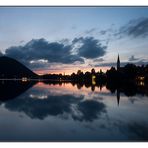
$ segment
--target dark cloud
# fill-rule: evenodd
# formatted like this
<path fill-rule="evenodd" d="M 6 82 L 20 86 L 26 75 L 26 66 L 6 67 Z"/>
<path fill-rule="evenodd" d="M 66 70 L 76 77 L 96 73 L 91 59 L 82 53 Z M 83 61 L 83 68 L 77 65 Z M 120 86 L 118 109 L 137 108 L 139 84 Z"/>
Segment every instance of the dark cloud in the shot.
<path fill-rule="evenodd" d="M 100 59 L 95 59 L 94 62 L 103 62 L 105 60 L 102 58 L 98 58 Z"/>
<path fill-rule="evenodd" d="M 116 67 L 117 65 L 117 63 L 115 62 L 111 62 L 107 63 L 109 62 L 106 63 L 96 64 L 95 67 L 103 66 L 104 67 L 113 67 L 111 66 Z M 127 63 L 128 62 L 121 62 L 120 64 L 121 66 L 125 66 Z"/>
<path fill-rule="evenodd" d="M 106 34 L 108 30 L 102 30 L 99 32 L 101 35 L 105 35 Z"/>
<path fill-rule="evenodd" d="M 43 39 L 34 39 L 27 43 L 23 46 L 14 46 L 7 49 L 6 48 L 5 55 L 16 59 L 22 62 L 28 66 L 34 65 L 30 62 L 35 61 L 36 61 L 36 63 L 40 60 L 45 60 L 49 62 L 47 63 L 58 63 L 69 64 L 73 63 L 77 61 L 82 62 L 84 62 L 84 60 L 80 57 L 77 55 L 72 55 L 71 52 L 71 45 L 64 45 L 63 43 L 53 42 L 49 43 L 49 42 L 42 38 Z M 39 64 L 41 64 L 40 61 Z"/>
<path fill-rule="evenodd" d="M 139 60 L 139 58 L 135 58 L 135 56 L 133 54 L 129 59 L 129 61 L 135 61 Z"/>
<path fill-rule="evenodd" d="M 92 37 L 81 37 L 79 38 L 75 38 L 73 41 L 74 45 L 75 43 L 79 43 L 82 44 L 80 48 L 78 48 L 78 54 L 80 57 L 89 58 L 87 59 L 92 59 L 104 56 L 106 52 L 107 46 L 103 46 L 100 42 L 100 41 Z"/>
<path fill-rule="evenodd" d="M 114 34 L 117 36 L 120 36 L 121 39 L 124 35 L 127 35 L 135 38 L 140 37 L 147 37 L 148 35 L 148 18 L 139 18 L 137 19 L 129 21 L 126 25 L 125 25 L 120 28 L 118 33 Z"/>
<path fill-rule="evenodd" d="M 3 56 L 3 54 L 0 50 L 0 56 Z"/>
<path fill-rule="evenodd" d="M 85 31 L 86 34 L 91 34 L 96 33 L 94 34 L 102 35 L 103 36 L 113 32 L 114 30 L 113 29 L 113 25 L 111 25 L 111 27 L 101 30 L 98 28 L 92 28 L 88 30 Z"/>
<path fill-rule="evenodd" d="M 37 69 L 46 67 L 50 68 L 50 64 L 56 63 L 65 64 L 73 64 L 77 63 L 81 64 L 84 63 L 84 58 L 93 59 L 101 57 L 105 55 L 107 47 L 102 45 L 101 42 L 93 37 L 78 37 L 80 38 L 75 38 L 71 43 L 68 39 L 64 39 L 58 42 L 49 42 L 43 38 L 39 39 L 33 39 L 25 44 L 26 45 L 18 46 L 13 46 L 5 50 L 5 56 L 11 57 L 21 62 L 27 66 L 32 69 Z M 76 49 L 73 49 L 73 48 L 75 44 L 81 44 L 81 46 Z M 77 50 L 76 54 L 73 53 L 73 50 Z"/>
<path fill-rule="evenodd" d="M 95 59 L 94 58 L 93 63 L 89 64 L 88 65 L 92 67 L 96 67 L 100 64 L 95 64 L 98 63 L 103 63 L 101 62 L 106 61 L 102 58 L 98 58 L 100 59 Z"/>
<path fill-rule="evenodd" d="M 21 39 L 20 43 L 24 43 L 26 41 L 22 40 Z"/>
<path fill-rule="evenodd" d="M 86 34 L 90 34 L 96 32 L 97 30 L 97 28 L 92 28 L 90 29 L 85 31 Z"/>
<path fill-rule="evenodd" d="M 63 39 L 59 41 L 59 42 L 65 45 L 70 45 L 70 40 L 66 38 Z"/>

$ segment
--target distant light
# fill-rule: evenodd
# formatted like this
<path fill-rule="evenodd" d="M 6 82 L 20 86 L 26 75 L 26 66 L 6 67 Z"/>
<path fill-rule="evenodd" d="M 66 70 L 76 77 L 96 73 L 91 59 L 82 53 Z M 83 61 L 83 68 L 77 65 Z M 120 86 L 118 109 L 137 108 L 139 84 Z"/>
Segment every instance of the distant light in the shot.
<path fill-rule="evenodd" d="M 144 86 L 144 82 L 140 82 L 140 86 Z"/>
<path fill-rule="evenodd" d="M 27 82 L 28 81 L 27 77 L 22 77 L 22 82 Z"/>
<path fill-rule="evenodd" d="M 140 81 L 144 81 L 144 77 L 143 76 L 139 76 L 137 79 Z"/>
<path fill-rule="evenodd" d="M 94 74 L 92 77 L 92 84 L 95 85 L 96 83 L 96 76 Z"/>

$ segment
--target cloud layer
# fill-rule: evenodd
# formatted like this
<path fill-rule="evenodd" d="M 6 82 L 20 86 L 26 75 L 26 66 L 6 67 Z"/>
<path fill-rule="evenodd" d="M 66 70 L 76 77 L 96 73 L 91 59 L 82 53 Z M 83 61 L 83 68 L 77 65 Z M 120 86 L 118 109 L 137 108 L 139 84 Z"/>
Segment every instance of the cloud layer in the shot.
<path fill-rule="evenodd" d="M 82 45 L 78 50 L 78 54 L 80 57 L 89 58 L 87 59 L 92 59 L 104 56 L 106 52 L 107 46 L 103 46 L 100 42 L 100 41 L 92 37 L 87 37 L 85 38 L 81 37 L 79 38 L 75 38 L 73 41 L 73 43 L 81 43 Z"/>
<path fill-rule="evenodd" d="M 135 38 L 141 37 L 143 38 L 148 36 L 148 18 L 140 18 L 132 20 L 131 20 L 125 25 L 120 28 L 118 33 L 115 35 L 120 35 L 122 37 L 123 35 L 127 35 L 132 37 Z"/>
<path fill-rule="evenodd" d="M 61 64 L 72 64 L 77 63 L 81 64 L 85 62 L 84 58 L 93 59 L 95 58 L 104 56 L 106 52 L 105 51 L 107 47 L 102 45 L 98 40 L 92 37 L 79 37 L 81 38 L 76 38 L 71 42 L 69 44 L 65 44 L 65 42 L 49 42 L 43 38 L 39 39 L 33 39 L 27 43 L 23 46 L 13 46 L 6 49 L 5 54 L 6 56 L 14 58 L 21 62 L 27 66 L 33 69 L 41 68 L 46 67 L 50 67 L 50 64 L 56 63 Z M 81 43 L 81 47 L 80 45 L 79 48 L 75 49 L 74 45 Z M 77 50 L 77 52 L 73 51 Z"/>
<path fill-rule="evenodd" d="M 75 62 L 76 61 L 84 62 L 82 61 L 84 60 L 76 55 L 71 55 L 70 50 L 71 50 L 71 46 L 70 45 L 66 45 L 66 47 L 64 44 L 56 42 L 49 43 L 49 42 L 42 38 L 43 39 L 34 39 L 30 41 L 26 44 L 23 46 L 19 46 L 11 47 L 7 49 L 6 50 L 5 55 L 8 56 L 15 58 L 26 63 L 28 62 L 29 63 L 32 61 L 41 61 L 38 63 L 42 63 L 40 62 L 44 60 L 43 59 L 49 62 L 66 63 L 66 64 Z"/>
<path fill-rule="evenodd" d="M 135 56 L 133 55 L 129 58 L 129 61 L 133 62 L 131 61 L 135 61 L 139 60 L 139 58 L 135 58 Z"/>
<path fill-rule="evenodd" d="M 21 62 L 33 70 L 41 69 L 50 68 L 51 65 L 67 64 L 71 65 L 72 64 L 84 64 L 86 61 L 86 65 L 88 64 L 86 59 L 98 62 L 97 66 L 114 66 L 117 64 L 115 63 L 110 62 L 106 63 L 102 63 L 104 62 L 104 57 L 102 57 L 106 54 L 108 43 L 108 41 L 114 38 L 114 39 L 126 37 L 139 38 L 141 39 L 148 36 L 148 18 L 144 17 L 146 18 L 140 18 L 132 20 L 131 20 L 126 24 L 121 27 L 115 29 L 113 25 L 109 28 L 105 30 L 98 30 L 97 28 L 93 28 L 89 30 L 86 31 L 87 34 L 90 34 L 90 36 L 82 36 L 75 38 L 70 41 L 69 39 L 64 39 L 60 41 L 50 42 L 43 38 L 39 39 L 33 39 L 27 43 L 22 46 L 12 46 L 5 50 L 5 54 L 4 55 L 14 58 Z M 128 62 L 136 62 L 139 64 L 143 63 L 143 60 L 139 61 L 141 59 L 138 59 L 133 56 L 131 56 L 128 60 Z M 92 34 L 94 32 L 99 32 L 99 39 L 95 38 Z M 101 35 L 105 35 L 105 39 L 100 40 L 101 36 Z M 105 45 L 104 46 L 104 41 L 106 41 Z M 2 53 L 0 53 L 0 56 L 2 56 Z M 121 64 L 125 65 L 125 62 Z"/>

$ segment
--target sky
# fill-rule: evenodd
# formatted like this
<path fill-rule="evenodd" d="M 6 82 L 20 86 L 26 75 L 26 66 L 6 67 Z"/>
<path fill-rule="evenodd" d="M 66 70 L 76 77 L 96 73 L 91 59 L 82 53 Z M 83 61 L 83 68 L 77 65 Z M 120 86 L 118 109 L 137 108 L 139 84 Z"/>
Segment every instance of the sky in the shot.
<path fill-rule="evenodd" d="M 49 73 L 62 73 L 70 74 L 80 69 L 84 71 L 90 71 L 93 67 L 97 71 L 101 69 L 105 71 L 112 66 L 116 66 L 117 56 L 120 55 L 121 66 L 122 66 L 130 62 L 139 65 L 148 64 L 148 7 L 0 7 L 0 56 L 7 56 L 16 59 L 38 74 Z"/>

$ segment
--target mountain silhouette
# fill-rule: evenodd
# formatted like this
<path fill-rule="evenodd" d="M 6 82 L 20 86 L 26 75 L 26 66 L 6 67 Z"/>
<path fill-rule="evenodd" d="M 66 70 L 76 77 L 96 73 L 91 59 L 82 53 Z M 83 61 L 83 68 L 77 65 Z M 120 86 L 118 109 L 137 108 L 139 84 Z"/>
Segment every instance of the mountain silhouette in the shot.
<path fill-rule="evenodd" d="M 33 72 L 25 66 L 16 60 L 9 57 L 3 56 L 1 57 L 0 58 L 0 79 L 20 79 L 24 77 L 32 79 L 33 78 L 38 78 L 38 75 Z"/>

